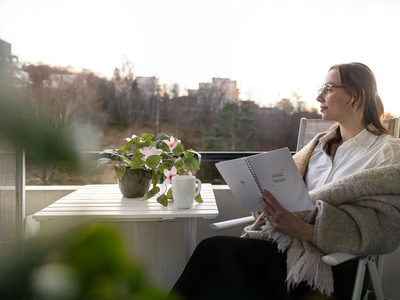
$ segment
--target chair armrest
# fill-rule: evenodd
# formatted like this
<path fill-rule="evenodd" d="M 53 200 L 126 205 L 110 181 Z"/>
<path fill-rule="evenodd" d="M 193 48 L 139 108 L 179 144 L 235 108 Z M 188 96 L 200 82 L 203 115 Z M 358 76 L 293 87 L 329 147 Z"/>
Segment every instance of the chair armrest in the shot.
<path fill-rule="evenodd" d="M 359 257 L 357 255 L 353 255 L 345 253 L 340 252 L 336 252 L 328 255 L 323 256 L 322 261 L 323 259 L 323 262 L 331 266 L 335 266 L 351 259 Z"/>
<path fill-rule="evenodd" d="M 234 227 L 242 225 L 244 225 L 255 222 L 255 220 L 253 216 L 249 216 L 247 217 L 246 217 L 224 221 L 210 224 L 210 228 L 217 231 L 220 230 Z"/>

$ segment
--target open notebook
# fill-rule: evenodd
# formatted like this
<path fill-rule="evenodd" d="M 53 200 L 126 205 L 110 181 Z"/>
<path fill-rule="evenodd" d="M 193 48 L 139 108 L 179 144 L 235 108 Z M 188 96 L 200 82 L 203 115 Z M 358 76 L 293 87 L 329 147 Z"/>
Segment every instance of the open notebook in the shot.
<path fill-rule="evenodd" d="M 215 165 L 239 202 L 246 212 L 259 212 L 264 210 L 259 200 L 261 195 L 268 203 L 268 199 L 262 194 L 262 189 L 268 189 L 285 209 L 292 212 L 310 210 L 314 208 L 307 189 L 288 148 L 284 148 L 267 152 L 247 157 L 221 162 Z"/>

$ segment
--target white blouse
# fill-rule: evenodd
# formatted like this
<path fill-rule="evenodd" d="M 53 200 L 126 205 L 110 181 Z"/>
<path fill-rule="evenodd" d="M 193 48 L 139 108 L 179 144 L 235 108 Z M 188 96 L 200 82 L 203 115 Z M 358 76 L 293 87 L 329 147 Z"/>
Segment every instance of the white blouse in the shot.
<path fill-rule="evenodd" d="M 358 134 L 358 135 L 339 146 L 335 155 L 334 159 L 325 152 L 323 148 L 329 138 L 333 137 L 337 133 L 331 132 L 320 139 L 320 143 L 314 150 L 310 159 L 305 177 L 305 182 L 309 191 L 345 176 L 363 170 L 381 166 L 400 163 L 400 140 L 387 135 L 376 136 L 365 129 Z"/>

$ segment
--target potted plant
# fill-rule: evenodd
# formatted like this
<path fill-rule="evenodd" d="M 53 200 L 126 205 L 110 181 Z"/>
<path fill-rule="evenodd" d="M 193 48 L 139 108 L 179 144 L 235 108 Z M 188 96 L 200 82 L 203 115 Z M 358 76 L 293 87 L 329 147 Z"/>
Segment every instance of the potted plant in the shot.
<path fill-rule="evenodd" d="M 167 189 L 166 185 L 171 184 L 172 177 L 187 174 L 191 175 L 190 169 L 200 170 L 201 155 L 192 149 L 186 150 L 179 140 L 178 140 L 170 133 L 162 132 L 157 135 L 154 142 L 154 134 L 144 133 L 139 137 L 133 134 L 131 138 L 126 138 L 126 143 L 118 149 L 106 149 L 99 154 L 111 156 L 98 158 L 97 167 L 106 164 L 110 164 L 114 162 L 114 167 L 118 180 L 121 191 L 124 194 L 131 186 L 134 190 L 138 190 L 138 194 L 127 194 L 128 197 L 139 197 L 143 196 L 141 200 L 147 200 L 157 195 L 157 201 L 164 206 L 168 206 L 168 199 L 172 199 L 172 188 Z M 160 194 L 161 188 L 157 185 L 161 179 L 166 188 Z M 129 178 L 136 178 L 137 183 L 128 183 Z M 203 202 L 200 195 L 195 200 L 199 202 Z"/>

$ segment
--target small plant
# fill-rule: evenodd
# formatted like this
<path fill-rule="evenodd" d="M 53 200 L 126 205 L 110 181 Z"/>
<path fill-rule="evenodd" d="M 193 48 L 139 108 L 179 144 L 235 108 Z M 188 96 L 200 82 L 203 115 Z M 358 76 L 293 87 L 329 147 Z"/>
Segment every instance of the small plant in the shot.
<path fill-rule="evenodd" d="M 153 142 L 154 134 L 144 133 L 140 137 L 135 135 L 130 138 L 126 138 L 126 143 L 120 149 L 107 149 L 101 152 L 100 155 L 108 154 L 112 158 L 98 158 L 97 167 L 106 164 L 110 164 L 114 162 L 114 167 L 117 177 L 121 180 L 127 169 L 134 170 L 151 170 L 152 188 L 143 196 L 142 200 L 146 200 L 158 195 L 157 201 L 164 206 L 168 206 L 168 199 L 172 199 L 172 188 L 166 188 L 164 192 L 160 193 L 160 187 L 156 185 L 164 178 L 162 183 L 165 185 L 172 183 L 172 177 L 184 174 L 192 174 L 190 169 L 200 170 L 201 155 L 192 149 L 186 150 L 179 140 L 178 140 L 170 133 L 162 132 L 157 135 Z M 203 202 L 200 195 L 194 199 L 198 202 Z"/>

